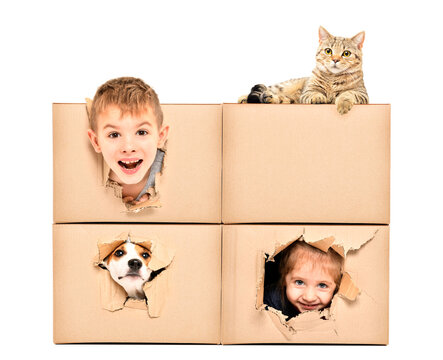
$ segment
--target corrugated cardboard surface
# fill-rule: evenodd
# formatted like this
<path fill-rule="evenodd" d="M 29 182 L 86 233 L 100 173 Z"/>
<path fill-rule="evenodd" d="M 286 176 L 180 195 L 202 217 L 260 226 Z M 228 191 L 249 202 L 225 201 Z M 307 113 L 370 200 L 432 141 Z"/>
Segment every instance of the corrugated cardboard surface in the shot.
<path fill-rule="evenodd" d="M 389 240 L 389 226 L 337 225 L 319 225 L 315 226 L 289 225 L 223 225 L 223 255 L 222 276 L 223 280 L 222 301 L 222 342 L 226 344 L 235 343 L 339 343 L 362 344 L 387 344 L 388 340 Z M 268 311 L 256 309 L 257 285 L 264 251 L 271 255 L 277 245 L 297 238 L 303 233 L 308 234 L 310 242 L 332 236 L 353 246 L 353 241 L 373 238 L 356 251 L 349 252 L 346 257 L 345 270 L 352 278 L 361 291 L 354 302 L 335 296 L 334 320 L 324 320 L 324 325 L 311 328 L 309 323 L 303 324 L 307 329 L 292 333 L 283 333 L 275 315 Z"/>
<path fill-rule="evenodd" d="M 141 225 L 129 224 L 121 225 L 64 224 L 53 226 L 54 269 L 54 343 L 100 342 L 163 342 L 186 343 L 219 343 L 220 335 L 221 249 L 221 227 L 217 225 Z M 138 309 L 126 307 L 122 310 L 112 312 L 104 309 L 101 305 L 100 284 L 105 270 L 93 265 L 98 253 L 97 241 L 102 238 L 112 238 L 121 233 L 128 231 L 135 236 L 148 238 L 154 236 L 175 253 L 172 263 L 162 274 L 168 272 L 168 285 L 166 301 L 160 317 L 150 318 L 146 308 Z"/>
<path fill-rule="evenodd" d="M 158 208 L 146 209 L 136 214 L 128 213 L 122 201 L 114 196 L 112 189 L 105 189 L 102 184 L 102 155 L 95 153 L 87 137 L 88 121 L 85 104 L 53 104 L 54 171 L 54 223 L 85 222 L 160 222 L 221 223 L 221 179 L 222 109 L 221 105 L 162 105 L 164 116 L 164 123 L 170 125 L 165 168 L 158 185 L 162 207 Z"/>
<path fill-rule="evenodd" d="M 223 211 L 222 218 L 224 223 L 263 223 L 286 222 L 309 223 L 389 223 L 390 167 L 390 105 L 355 105 L 349 114 L 342 116 L 337 113 L 335 105 L 280 105 L 258 104 L 223 104 Z"/>

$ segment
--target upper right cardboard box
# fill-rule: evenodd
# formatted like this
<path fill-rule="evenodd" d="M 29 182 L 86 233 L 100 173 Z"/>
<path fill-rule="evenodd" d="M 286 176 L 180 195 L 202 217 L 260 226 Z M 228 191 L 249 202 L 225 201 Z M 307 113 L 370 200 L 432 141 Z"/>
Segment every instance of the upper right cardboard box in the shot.
<path fill-rule="evenodd" d="M 346 115 L 338 114 L 335 105 L 280 105 L 258 104 L 223 104 L 223 182 L 222 215 L 223 223 L 269 223 L 280 222 L 303 223 L 366 223 L 389 224 L 390 216 L 390 105 L 357 105 Z"/>

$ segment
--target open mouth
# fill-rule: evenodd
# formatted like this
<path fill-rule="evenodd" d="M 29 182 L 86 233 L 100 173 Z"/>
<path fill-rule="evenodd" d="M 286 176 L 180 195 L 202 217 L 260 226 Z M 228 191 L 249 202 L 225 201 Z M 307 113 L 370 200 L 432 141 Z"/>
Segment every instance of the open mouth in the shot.
<path fill-rule="evenodd" d="M 129 174 L 131 174 L 136 173 L 143 161 L 142 159 L 137 159 L 139 160 L 133 159 L 135 160 L 129 159 L 127 160 L 122 160 L 118 161 L 118 163 L 124 173 Z"/>
<path fill-rule="evenodd" d="M 128 161 L 118 161 L 118 164 L 122 167 L 126 169 L 134 169 L 140 165 L 143 161 L 142 159 L 138 159 L 140 160 Z"/>

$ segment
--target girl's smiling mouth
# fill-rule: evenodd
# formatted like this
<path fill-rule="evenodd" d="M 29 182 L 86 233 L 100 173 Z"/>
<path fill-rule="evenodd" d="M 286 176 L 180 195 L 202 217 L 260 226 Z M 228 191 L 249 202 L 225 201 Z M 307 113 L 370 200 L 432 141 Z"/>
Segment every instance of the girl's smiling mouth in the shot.
<path fill-rule="evenodd" d="M 308 304 L 300 303 L 299 301 L 300 306 L 306 311 L 310 311 L 315 310 L 322 304 Z"/>
<path fill-rule="evenodd" d="M 136 159 L 130 158 L 132 159 L 123 159 L 118 161 L 118 163 L 122 171 L 126 174 L 131 175 L 137 172 L 139 169 L 143 161 L 143 159 Z"/>

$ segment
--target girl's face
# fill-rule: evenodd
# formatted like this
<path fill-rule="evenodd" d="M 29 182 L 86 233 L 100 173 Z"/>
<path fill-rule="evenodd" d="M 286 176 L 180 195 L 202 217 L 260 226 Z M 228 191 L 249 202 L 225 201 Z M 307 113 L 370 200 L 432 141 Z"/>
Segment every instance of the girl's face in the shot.
<path fill-rule="evenodd" d="M 312 263 L 307 262 L 305 263 L 293 268 L 285 277 L 286 295 L 291 304 L 301 312 L 319 310 L 328 306 L 334 294 L 336 286 L 333 277 L 320 266 L 313 266 Z"/>

